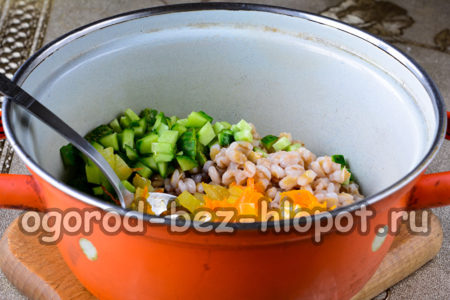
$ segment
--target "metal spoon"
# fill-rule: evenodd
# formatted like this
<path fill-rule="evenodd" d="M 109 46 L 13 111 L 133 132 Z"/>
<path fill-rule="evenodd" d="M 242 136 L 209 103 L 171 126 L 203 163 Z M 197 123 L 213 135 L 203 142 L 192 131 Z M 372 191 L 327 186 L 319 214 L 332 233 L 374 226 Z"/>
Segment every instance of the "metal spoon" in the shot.
<path fill-rule="evenodd" d="M 62 120 L 43 105 L 4 75 L 0 73 L 0 92 L 11 99 L 15 103 L 23 107 L 29 112 L 35 116 L 69 141 L 80 151 L 93 161 L 99 168 L 111 184 L 116 192 L 123 209 L 127 208 L 131 203 L 133 201 L 134 195 L 126 189 L 111 167 L 102 155 L 86 140 Z"/>

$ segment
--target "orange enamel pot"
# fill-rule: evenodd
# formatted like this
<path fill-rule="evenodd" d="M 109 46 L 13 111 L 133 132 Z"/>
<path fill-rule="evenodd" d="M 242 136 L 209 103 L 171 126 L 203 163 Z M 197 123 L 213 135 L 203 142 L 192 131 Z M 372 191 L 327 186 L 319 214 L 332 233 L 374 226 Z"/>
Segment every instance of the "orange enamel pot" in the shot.
<path fill-rule="evenodd" d="M 98 212 L 107 223 L 93 222 L 90 232 L 64 232 L 56 242 L 64 260 L 83 285 L 100 299 L 272 299 L 349 299 L 360 290 L 373 274 L 391 245 L 394 235 L 381 233 L 382 229 L 393 230 L 399 220 L 393 217 L 397 211 L 428 208 L 450 204 L 450 172 L 423 175 L 444 139 L 447 119 L 444 104 L 434 84 L 422 69 L 409 58 L 388 44 L 369 34 L 336 21 L 308 13 L 281 8 L 249 4 L 210 3 L 159 7 L 124 14 L 90 24 L 67 34 L 41 49 L 26 62 L 13 79 L 81 133 L 85 133 L 97 124 L 104 123 L 128 107 L 137 111 L 148 106 L 173 114 L 184 115 L 194 110 L 205 110 L 218 119 L 234 122 L 244 118 L 254 123 L 262 134 L 286 131 L 303 140 L 314 153 L 345 154 L 366 198 L 358 203 L 335 210 L 326 218 L 322 215 L 286 221 L 287 232 L 280 233 L 276 223 L 232 223 L 232 233 L 216 233 L 218 223 L 212 224 L 213 231 L 199 233 L 198 227 L 212 225 L 193 222 L 183 233 L 172 233 L 171 219 L 135 214 L 132 221 L 141 222 L 144 232 L 134 233 L 122 228 L 113 234 L 104 230 L 118 222 L 125 222 L 127 211 L 78 191 L 65 184 L 58 150 L 65 142 L 56 134 L 7 99 L 3 102 L 2 117 L 6 137 L 30 171 L 32 175 L 0 175 L 0 206 L 51 212 Z M 364 222 L 357 215 L 364 208 L 373 212 L 366 231 L 361 229 Z M 350 231 L 343 233 L 341 226 L 353 221 Z M 320 229 L 324 231 L 319 242 L 314 237 Z M 114 210 L 118 216 L 113 218 L 109 210 Z"/>

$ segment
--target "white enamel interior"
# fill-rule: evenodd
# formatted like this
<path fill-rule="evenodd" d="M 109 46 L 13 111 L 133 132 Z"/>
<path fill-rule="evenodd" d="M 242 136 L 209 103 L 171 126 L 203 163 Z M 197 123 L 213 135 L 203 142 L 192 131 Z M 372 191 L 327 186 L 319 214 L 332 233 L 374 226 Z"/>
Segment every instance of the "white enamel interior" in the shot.
<path fill-rule="evenodd" d="M 99 124 L 108 122 L 129 106 L 137 112 L 146 107 L 150 107 L 183 117 L 193 110 L 204 110 L 219 120 L 237 122 L 242 118 L 254 123 L 262 135 L 288 131 L 318 155 L 342 153 L 349 159 L 351 166 L 367 197 L 389 186 L 412 170 L 430 149 L 436 130 L 435 110 L 429 95 L 416 77 L 393 57 L 363 39 L 323 24 L 304 19 L 264 12 L 211 10 L 165 14 L 131 20 L 91 32 L 64 45 L 35 68 L 24 82 L 23 87 L 82 134 Z M 58 149 L 67 142 L 34 118 L 29 118 L 16 106 L 11 116 L 11 127 L 25 151 L 53 176 L 60 179 L 62 172 Z"/>

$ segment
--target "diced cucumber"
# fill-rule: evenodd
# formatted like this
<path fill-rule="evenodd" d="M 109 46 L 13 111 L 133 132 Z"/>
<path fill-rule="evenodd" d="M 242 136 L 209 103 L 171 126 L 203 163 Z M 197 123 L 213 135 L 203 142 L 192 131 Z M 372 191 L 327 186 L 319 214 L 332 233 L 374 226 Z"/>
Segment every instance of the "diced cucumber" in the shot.
<path fill-rule="evenodd" d="M 198 140 L 201 144 L 206 146 L 207 145 L 213 140 L 216 135 L 212 126 L 210 122 L 208 122 L 199 130 L 198 135 Z"/>
<path fill-rule="evenodd" d="M 168 173 L 168 163 L 166 162 L 159 162 L 161 163 L 157 163 L 158 171 L 160 175 L 164 178 L 166 178 Z"/>
<path fill-rule="evenodd" d="M 298 143 L 293 143 L 295 144 L 290 144 L 292 145 L 288 146 L 287 151 L 294 151 L 300 149 L 302 146 L 302 144 Z"/>
<path fill-rule="evenodd" d="M 126 116 L 122 116 L 119 118 L 119 122 L 122 128 L 122 129 L 127 128 L 129 128 L 132 121 Z"/>
<path fill-rule="evenodd" d="M 169 127 L 172 127 L 177 122 L 179 118 L 177 116 L 173 116 L 169 118 L 168 123 Z"/>
<path fill-rule="evenodd" d="M 343 155 L 332 155 L 331 157 L 332 161 L 336 163 L 341 164 L 341 168 L 345 167 L 347 164 L 347 163 Z"/>
<path fill-rule="evenodd" d="M 172 126 L 171 130 L 177 131 L 179 134 L 180 137 L 185 131 L 186 133 L 187 128 L 184 126 L 178 123 L 176 123 Z"/>
<path fill-rule="evenodd" d="M 188 117 L 185 125 L 186 127 L 195 128 L 200 128 L 209 121 L 209 118 L 204 116 L 202 113 L 198 112 L 192 112 Z"/>
<path fill-rule="evenodd" d="M 262 145 L 268 150 L 269 150 L 278 139 L 279 138 L 273 135 L 268 135 L 264 137 L 261 140 Z"/>
<path fill-rule="evenodd" d="M 168 143 L 174 146 L 175 146 L 176 143 L 179 135 L 178 131 L 172 130 L 166 130 L 168 131 L 164 131 L 160 136 L 159 135 L 158 142 L 164 143 Z"/>
<path fill-rule="evenodd" d="M 146 121 L 148 126 L 153 126 L 156 120 L 156 116 L 158 113 L 156 110 L 147 108 L 142 111 L 141 111 L 140 115 L 141 119 L 145 119 Z"/>
<path fill-rule="evenodd" d="M 183 119 L 180 119 L 175 123 L 180 125 L 186 127 L 187 122 L 188 122 L 187 118 Z"/>
<path fill-rule="evenodd" d="M 103 175 L 100 170 L 96 165 L 86 164 L 85 167 L 86 177 L 88 182 L 94 184 L 100 185 L 101 183 L 102 175 Z"/>
<path fill-rule="evenodd" d="M 122 129 L 119 123 L 119 120 L 117 119 L 112 120 L 109 124 L 109 125 L 114 131 L 118 133 L 122 132 Z"/>
<path fill-rule="evenodd" d="M 126 156 L 127 156 L 129 160 L 134 161 L 138 159 L 138 155 L 136 151 L 128 145 L 125 145 Z"/>
<path fill-rule="evenodd" d="M 237 141 L 246 141 L 251 143 L 253 140 L 253 136 L 251 132 L 251 130 L 241 130 L 243 131 L 238 131 L 234 133 L 234 139 Z"/>
<path fill-rule="evenodd" d="M 164 132 L 169 130 L 169 126 L 167 124 L 161 123 L 158 127 L 157 129 L 156 127 L 156 133 L 157 131 L 158 135 L 162 135 Z"/>
<path fill-rule="evenodd" d="M 153 143 L 158 141 L 158 135 L 153 133 L 150 133 L 150 134 L 137 141 L 137 150 L 142 154 L 148 154 L 152 153 L 152 145 Z"/>
<path fill-rule="evenodd" d="M 201 166 L 202 166 L 206 163 L 207 159 L 206 155 L 202 152 L 197 152 L 196 160 L 198 161 Z"/>
<path fill-rule="evenodd" d="M 63 161 L 64 166 L 69 167 L 74 167 L 76 164 L 76 148 L 71 144 L 69 144 L 60 148 L 60 154 Z"/>
<path fill-rule="evenodd" d="M 291 143 L 287 137 L 280 137 L 272 146 L 275 151 L 280 151 L 286 149 Z"/>
<path fill-rule="evenodd" d="M 197 149 L 197 143 L 196 134 L 194 129 L 189 129 L 180 137 L 179 142 L 179 146 L 185 155 L 190 156 L 188 157 L 194 158 L 196 157 Z"/>
<path fill-rule="evenodd" d="M 187 171 L 192 169 L 198 166 L 197 162 L 191 158 L 187 156 L 177 156 L 176 158 L 179 165 L 183 171 Z"/>
<path fill-rule="evenodd" d="M 214 119 L 203 111 L 199 111 L 198 113 L 203 117 L 206 119 L 207 119 L 207 121 L 211 123 L 213 120 Z"/>
<path fill-rule="evenodd" d="M 126 117 L 127 116 L 132 122 L 134 121 L 138 121 L 140 119 L 138 115 L 132 110 L 129 108 L 127 109 L 126 109 L 124 113 Z"/>
<path fill-rule="evenodd" d="M 156 117 L 156 119 L 154 124 L 152 128 L 152 130 L 156 130 L 162 124 L 163 124 L 167 125 L 167 121 L 165 116 L 164 113 L 160 112 Z"/>
<path fill-rule="evenodd" d="M 104 193 L 104 192 L 101 186 L 97 187 L 94 187 L 92 190 L 94 194 L 94 195 L 99 196 L 103 195 Z"/>
<path fill-rule="evenodd" d="M 258 147 L 256 147 L 252 150 L 255 152 L 260 154 L 264 157 L 267 157 L 268 156 L 267 152 L 262 149 Z"/>
<path fill-rule="evenodd" d="M 157 142 L 152 144 L 152 152 L 155 153 L 163 153 L 172 154 L 176 151 L 174 151 L 174 147 L 173 145 L 168 143 Z"/>
<path fill-rule="evenodd" d="M 233 132 L 229 129 L 223 129 L 218 135 L 218 141 L 220 146 L 224 147 L 230 145 L 234 140 L 234 136 Z"/>
<path fill-rule="evenodd" d="M 168 153 L 156 153 L 154 157 L 154 158 L 157 164 L 158 163 L 165 162 L 169 162 L 173 160 L 174 158 L 174 154 Z"/>
<path fill-rule="evenodd" d="M 118 134 L 114 132 L 114 133 L 108 135 L 104 137 L 100 138 L 99 142 L 105 147 L 112 147 L 115 151 L 119 151 L 119 145 L 117 135 Z"/>
<path fill-rule="evenodd" d="M 122 141 L 121 146 L 123 150 L 125 150 L 125 146 L 127 145 L 133 149 L 134 147 L 134 133 L 133 129 L 127 128 L 128 129 L 124 129 L 122 133 Z"/>
<path fill-rule="evenodd" d="M 101 125 L 96 128 L 88 133 L 84 138 L 90 142 L 94 141 L 98 142 L 100 139 L 113 133 L 115 133 L 114 132 L 111 127 L 110 127 L 107 125 Z"/>
<path fill-rule="evenodd" d="M 97 151 L 101 152 L 104 148 L 103 146 L 96 142 L 91 142 L 91 144 Z"/>
<path fill-rule="evenodd" d="M 141 162 L 137 162 L 135 165 L 136 172 L 143 177 L 149 179 L 152 174 L 152 170 L 147 166 L 143 163 Z"/>
<path fill-rule="evenodd" d="M 153 156 L 148 156 L 150 157 L 144 157 L 140 158 L 140 161 L 147 166 L 153 170 L 156 171 L 158 170 L 157 164 Z"/>
<path fill-rule="evenodd" d="M 120 180 L 126 180 L 132 174 L 132 170 L 120 156 L 116 154 L 115 157 L 115 166 L 114 170 Z"/>
<path fill-rule="evenodd" d="M 135 121 L 131 123 L 131 126 L 137 138 L 141 138 L 145 133 L 147 129 L 147 121 L 144 119 L 140 119 L 139 121 Z"/>
<path fill-rule="evenodd" d="M 234 132 L 243 131 L 252 131 L 252 128 L 250 124 L 244 120 L 242 119 L 241 121 L 231 127 L 231 128 Z"/>
<path fill-rule="evenodd" d="M 216 134 L 217 134 L 226 129 L 230 129 L 231 128 L 231 124 L 227 122 L 221 121 L 223 122 L 216 122 L 213 127 Z"/>
<path fill-rule="evenodd" d="M 128 181 L 126 180 L 122 180 L 124 181 L 121 181 L 125 188 L 132 193 L 135 193 L 136 192 L 136 188 Z"/>

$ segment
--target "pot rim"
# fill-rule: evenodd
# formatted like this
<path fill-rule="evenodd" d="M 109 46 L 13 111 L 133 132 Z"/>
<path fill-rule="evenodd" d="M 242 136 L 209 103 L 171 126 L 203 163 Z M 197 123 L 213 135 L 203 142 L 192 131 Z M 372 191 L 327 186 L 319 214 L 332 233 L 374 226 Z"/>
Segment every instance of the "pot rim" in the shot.
<path fill-rule="evenodd" d="M 14 82 L 21 85 L 35 68 L 49 56 L 63 46 L 83 36 L 106 27 L 132 20 L 157 15 L 182 12 L 209 10 L 254 11 L 278 14 L 299 18 L 337 29 L 361 39 L 375 46 L 390 55 L 410 71 L 421 83 L 432 100 L 436 117 L 437 128 L 432 145 L 422 160 L 408 173 L 400 179 L 378 193 L 352 204 L 330 211 L 332 217 L 344 212 L 352 212 L 364 206 L 369 206 L 383 199 L 399 190 L 408 184 L 422 173 L 437 153 L 444 139 L 446 123 L 445 112 L 445 104 L 435 84 L 424 70 L 410 57 L 398 49 L 379 38 L 369 33 L 347 24 L 330 18 L 299 10 L 267 5 L 240 3 L 214 2 L 216 3 L 192 3 L 162 6 L 131 11 L 96 21 L 73 30 L 63 35 L 44 46 L 29 58 L 19 69 L 13 77 Z M 74 189 L 63 182 L 57 179 L 41 168 L 35 160 L 25 152 L 18 141 L 11 127 L 9 114 L 13 103 L 6 97 L 3 104 L 4 129 L 8 140 L 18 155 L 33 172 L 59 190 L 84 203 L 106 210 L 113 210 L 121 215 L 125 215 L 139 218 L 154 224 L 163 224 L 170 225 L 173 221 L 169 218 L 150 215 L 126 210 Z M 270 222 L 232 223 L 227 225 L 236 229 L 253 229 L 260 228 L 261 224 L 265 223 L 269 229 L 279 222 L 269 221 Z M 320 214 L 300 218 L 305 221 L 309 217 L 311 222 L 321 219 Z M 208 222 L 203 225 L 211 225 L 215 228 L 221 223 L 215 222 Z M 292 225 L 294 219 L 290 219 L 288 224 Z M 191 228 L 196 221 L 190 223 Z"/>

